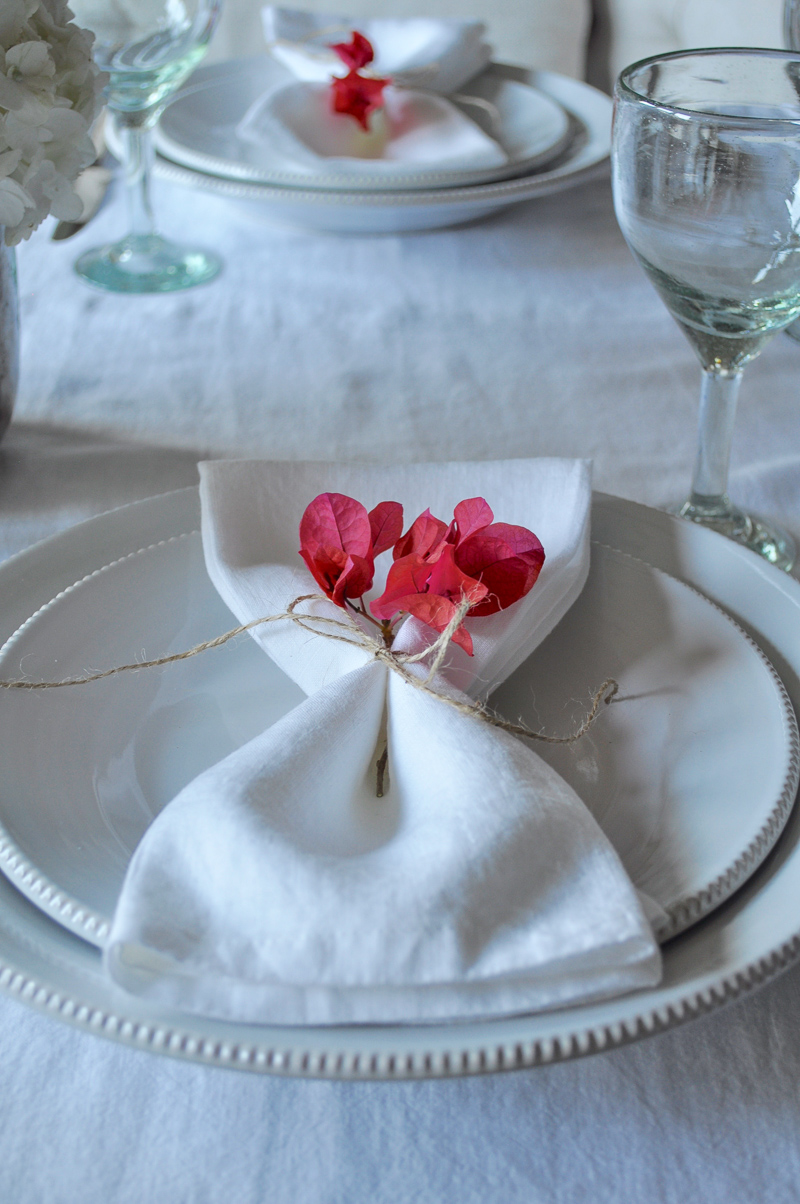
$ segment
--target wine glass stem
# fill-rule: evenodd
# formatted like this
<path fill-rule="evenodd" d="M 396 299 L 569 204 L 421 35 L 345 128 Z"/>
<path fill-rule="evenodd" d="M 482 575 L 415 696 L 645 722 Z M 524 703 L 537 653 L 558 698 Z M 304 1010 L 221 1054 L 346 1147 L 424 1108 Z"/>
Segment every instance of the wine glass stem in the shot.
<path fill-rule="evenodd" d="M 118 120 L 123 134 L 125 159 L 124 171 L 128 203 L 129 225 L 129 235 L 133 237 L 147 237 L 155 234 L 155 229 L 150 194 L 150 187 L 153 152 L 150 125 L 141 121 L 141 115 L 137 113 L 119 115 Z"/>
<path fill-rule="evenodd" d="M 689 502 L 695 511 L 704 511 L 712 518 L 720 518 L 731 513 L 731 506 L 727 494 L 727 486 L 731 446 L 739 388 L 742 376 L 741 370 L 705 369 L 703 373 L 699 421 L 698 451 Z"/>

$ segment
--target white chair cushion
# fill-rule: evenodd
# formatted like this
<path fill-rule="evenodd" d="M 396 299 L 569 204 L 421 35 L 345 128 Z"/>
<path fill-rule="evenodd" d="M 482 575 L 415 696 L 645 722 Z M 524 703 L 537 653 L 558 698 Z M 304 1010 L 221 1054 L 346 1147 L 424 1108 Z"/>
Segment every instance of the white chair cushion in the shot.
<path fill-rule="evenodd" d="M 610 67 L 613 81 L 624 66 L 650 55 L 689 48 L 715 46 L 745 46 L 778 47 L 783 46 L 782 25 L 783 0 L 608 0 L 611 29 Z"/>

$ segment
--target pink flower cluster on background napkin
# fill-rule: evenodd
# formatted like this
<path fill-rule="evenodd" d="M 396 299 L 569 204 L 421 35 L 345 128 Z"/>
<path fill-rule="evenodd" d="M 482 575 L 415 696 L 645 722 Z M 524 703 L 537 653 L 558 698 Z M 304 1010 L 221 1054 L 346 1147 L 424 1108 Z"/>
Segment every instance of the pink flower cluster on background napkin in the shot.
<path fill-rule="evenodd" d="M 459 89 L 487 66 L 491 55 L 483 22 L 460 19 L 409 18 L 360 20 L 268 6 L 263 9 L 264 33 L 273 56 L 297 78 L 270 89 L 254 102 L 236 129 L 239 136 L 251 149 L 251 159 L 258 164 L 260 147 L 267 147 L 271 167 L 279 154 L 285 161 L 287 171 L 340 173 L 346 176 L 415 173 L 422 167 L 453 171 L 500 167 L 509 161 L 505 149 L 445 97 Z M 347 68 L 328 45 L 347 40 L 354 29 L 367 37 L 375 50 L 374 72 L 393 81 L 384 93 L 385 118 L 383 137 L 378 140 L 364 136 L 352 118 L 333 112 L 329 97 L 331 77 L 345 75 Z"/>
<path fill-rule="evenodd" d="M 133 857 L 119 901 L 107 950 L 109 972 L 125 988 L 183 1008 L 239 1020 L 313 1023 L 417 1020 L 535 1010 L 624 992 L 658 982 L 661 958 L 636 894 L 616 854 L 579 798 L 526 744 L 415 689 L 366 653 L 282 623 L 254 630 L 254 639 L 310 697 L 272 727 L 190 783 L 153 823 Z M 387 498 L 403 502 L 409 524 L 426 507 L 446 519 L 461 498 L 481 493 L 501 520 L 531 527 L 541 539 L 548 557 L 534 590 L 507 611 L 467 621 L 476 648 L 473 659 L 454 646 L 435 684 L 442 691 L 485 698 L 544 639 L 579 594 L 588 571 L 589 467 L 580 461 L 531 461 L 391 467 L 220 461 L 201 466 L 204 548 L 210 577 L 240 622 L 284 610 L 299 595 L 319 592 L 297 552 L 299 519 L 309 500 L 324 490 L 353 495 L 370 507 Z M 390 789 L 382 799 L 375 798 L 374 758 L 385 720 L 388 734 Z M 426 646 L 436 633 L 408 619 L 394 647 L 410 651 Z M 313 613 L 340 618 L 344 612 L 326 600 L 312 604 Z M 387 567 L 378 562 L 374 592 L 381 593 Z"/>

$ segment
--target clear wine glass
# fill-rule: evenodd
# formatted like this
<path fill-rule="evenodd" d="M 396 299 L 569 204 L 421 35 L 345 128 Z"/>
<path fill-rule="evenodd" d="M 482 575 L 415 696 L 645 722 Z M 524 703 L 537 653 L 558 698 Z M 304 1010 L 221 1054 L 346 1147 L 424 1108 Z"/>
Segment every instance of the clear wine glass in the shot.
<path fill-rule="evenodd" d="M 78 23 L 96 33 L 94 52 L 97 63 L 111 75 L 106 91 L 108 107 L 114 114 L 124 147 L 123 167 L 128 196 L 129 234 L 120 241 L 88 251 L 75 264 L 78 274 L 95 285 L 115 292 L 138 293 L 174 291 L 210 281 L 220 271 L 221 261 L 208 251 L 171 242 L 156 233 L 150 199 L 152 151 L 151 131 L 164 104 L 202 59 L 219 15 L 221 0 L 69 0 Z"/>
<path fill-rule="evenodd" d="M 788 50 L 800 51 L 800 0 L 785 0 L 783 16 L 784 36 L 784 44 Z M 800 322 L 797 322 L 787 328 L 786 333 L 800 343 Z"/>
<path fill-rule="evenodd" d="M 768 339 L 800 315 L 800 55 L 770 50 L 711 49 L 656 56 L 624 69 L 616 85 L 612 162 L 615 210 L 626 241 L 697 354 L 703 369 L 697 458 L 690 496 L 678 512 L 750 547 L 776 565 L 789 570 L 796 554 L 791 538 L 777 526 L 737 509 L 727 495 L 727 480 L 737 398 L 744 366 L 759 353 Z"/>

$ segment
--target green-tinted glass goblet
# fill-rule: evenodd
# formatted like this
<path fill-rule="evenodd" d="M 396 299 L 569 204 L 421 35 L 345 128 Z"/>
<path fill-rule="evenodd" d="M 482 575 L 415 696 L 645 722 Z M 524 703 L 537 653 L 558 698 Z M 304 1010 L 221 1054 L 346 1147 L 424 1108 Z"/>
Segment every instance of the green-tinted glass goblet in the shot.
<path fill-rule="evenodd" d="M 800 316 L 800 55 L 768 50 L 711 49 L 658 56 L 625 68 L 616 85 L 612 162 L 615 209 L 625 239 L 700 359 L 703 371 L 697 458 L 690 496 L 678 511 L 683 517 L 708 526 L 744 544 L 782 568 L 791 568 L 796 554 L 792 540 L 783 530 L 732 505 L 726 490 L 737 399 L 744 366 L 759 353 L 768 339 Z"/>
<path fill-rule="evenodd" d="M 203 58 L 219 14 L 221 0 L 69 0 L 77 22 L 95 33 L 95 61 L 110 74 L 106 100 L 122 137 L 124 152 L 123 166 L 128 197 L 129 233 L 122 240 L 85 252 L 74 265 L 79 275 L 94 285 L 114 292 L 143 293 L 174 291 L 207 282 L 219 273 L 221 261 L 207 250 L 175 243 L 156 233 L 150 198 L 150 181 L 152 157 L 151 131 L 165 102 Z"/>
<path fill-rule="evenodd" d="M 785 0 L 783 17 L 784 29 L 784 44 L 788 49 L 796 52 L 800 50 L 800 0 Z M 800 343 L 800 322 L 796 322 L 787 328 L 786 333 Z"/>

